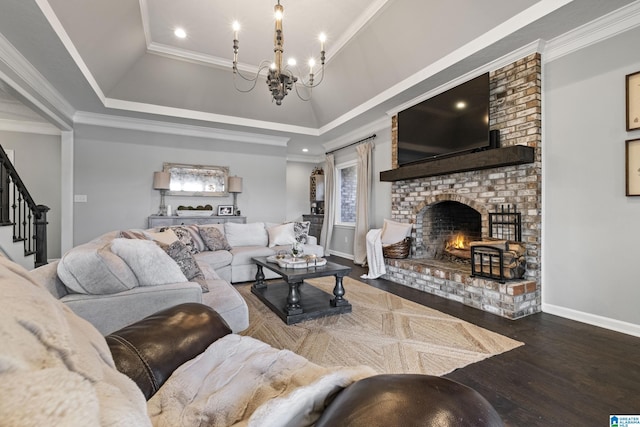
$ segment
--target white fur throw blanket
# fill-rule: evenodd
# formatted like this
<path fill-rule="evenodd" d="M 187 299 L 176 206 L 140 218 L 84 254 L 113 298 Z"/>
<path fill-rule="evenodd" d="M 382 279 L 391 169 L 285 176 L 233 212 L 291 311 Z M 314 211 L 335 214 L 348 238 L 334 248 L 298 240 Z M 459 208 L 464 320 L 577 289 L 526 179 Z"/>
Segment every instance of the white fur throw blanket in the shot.
<path fill-rule="evenodd" d="M 385 274 L 386 274 L 386 270 L 382 248 L 382 240 L 381 242 L 382 229 L 372 229 L 367 232 L 366 238 L 367 260 L 369 268 L 368 274 L 362 275 L 361 278 L 366 279 L 376 279 Z"/>
<path fill-rule="evenodd" d="M 148 402 L 148 412 L 155 427 L 201 426 L 257 426 L 261 427 L 308 426 L 315 422 L 324 409 L 326 399 L 356 380 L 376 374 L 370 367 L 326 368 L 313 364 L 306 359 L 288 350 L 279 350 L 252 338 L 231 334 L 215 342 L 202 354 L 178 368 L 162 387 Z"/>
<path fill-rule="evenodd" d="M 0 368 L 0 426 L 106 426 L 117 427 L 151 426 L 147 416 L 144 396 L 133 381 L 117 371 L 105 340 L 93 326 L 76 315 L 37 283 L 30 278 L 26 270 L 0 256 Z"/>

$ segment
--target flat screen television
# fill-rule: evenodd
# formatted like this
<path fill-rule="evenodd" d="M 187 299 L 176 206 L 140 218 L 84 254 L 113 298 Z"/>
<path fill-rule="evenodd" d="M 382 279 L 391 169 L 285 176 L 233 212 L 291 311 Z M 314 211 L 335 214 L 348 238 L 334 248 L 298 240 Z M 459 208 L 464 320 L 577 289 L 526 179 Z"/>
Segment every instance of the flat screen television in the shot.
<path fill-rule="evenodd" d="M 489 128 L 489 74 L 486 73 L 424 101 L 398 113 L 398 162 L 400 166 L 416 162 L 480 150 L 490 147 Z"/>

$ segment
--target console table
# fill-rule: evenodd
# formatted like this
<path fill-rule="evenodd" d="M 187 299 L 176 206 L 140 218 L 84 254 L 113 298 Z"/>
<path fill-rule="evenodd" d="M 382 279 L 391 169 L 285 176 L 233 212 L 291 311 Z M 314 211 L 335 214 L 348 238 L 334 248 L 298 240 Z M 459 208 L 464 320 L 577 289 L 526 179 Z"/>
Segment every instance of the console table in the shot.
<path fill-rule="evenodd" d="M 166 216 L 152 215 L 148 217 L 148 227 L 150 228 L 166 226 L 200 224 L 217 224 L 230 222 L 246 224 L 246 217 L 242 216 L 208 216 L 204 217 L 192 216 Z"/>

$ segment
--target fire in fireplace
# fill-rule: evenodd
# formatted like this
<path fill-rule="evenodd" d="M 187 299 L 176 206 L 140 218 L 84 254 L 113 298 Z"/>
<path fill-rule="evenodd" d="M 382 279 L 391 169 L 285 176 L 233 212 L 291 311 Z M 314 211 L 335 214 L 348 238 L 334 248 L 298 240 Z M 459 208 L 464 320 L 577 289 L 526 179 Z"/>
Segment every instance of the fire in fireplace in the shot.
<path fill-rule="evenodd" d="M 468 260 L 471 258 L 470 242 L 469 238 L 466 234 L 458 233 L 447 241 L 446 240 L 445 245 L 444 252 L 449 255 L 460 258 Z"/>
<path fill-rule="evenodd" d="M 462 203 L 454 201 L 442 201 L 429 206 L 425 211 L 423 216 L 422 239 L 426 254 L 425 258 L 436 259 L 448 259 L 452 256 L 464 259 L 470 259 L 470 248 L 469 243 L 481 239 L 482 225 L 480 213 L 471 207 Z"/>

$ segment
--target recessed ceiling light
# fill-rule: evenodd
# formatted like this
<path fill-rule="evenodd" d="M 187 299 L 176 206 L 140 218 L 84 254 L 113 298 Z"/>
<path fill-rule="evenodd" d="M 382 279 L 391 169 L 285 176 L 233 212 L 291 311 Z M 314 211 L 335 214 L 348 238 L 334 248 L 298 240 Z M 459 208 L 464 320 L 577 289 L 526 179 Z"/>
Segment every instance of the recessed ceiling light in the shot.
<path fill-rule="evenodd" d="M 174 35 L 179 38 L 186 38 L 187 35 L 185 30 L 182 28 L 176 28 L 174 31 Z"/>
<path fill-rule="evenodd" d="M 456 103 L 456 108 L 458 109 L 462 109 L 466 108 L 466 103 L 464 101 L 460 101 Z"/>
<path fill-rule="evenodd" d="M 309 149 L 308 148 L 304 148 L 303 147 L 302 152 L 306 152 L 305 153 L 309 151 Z"/>

